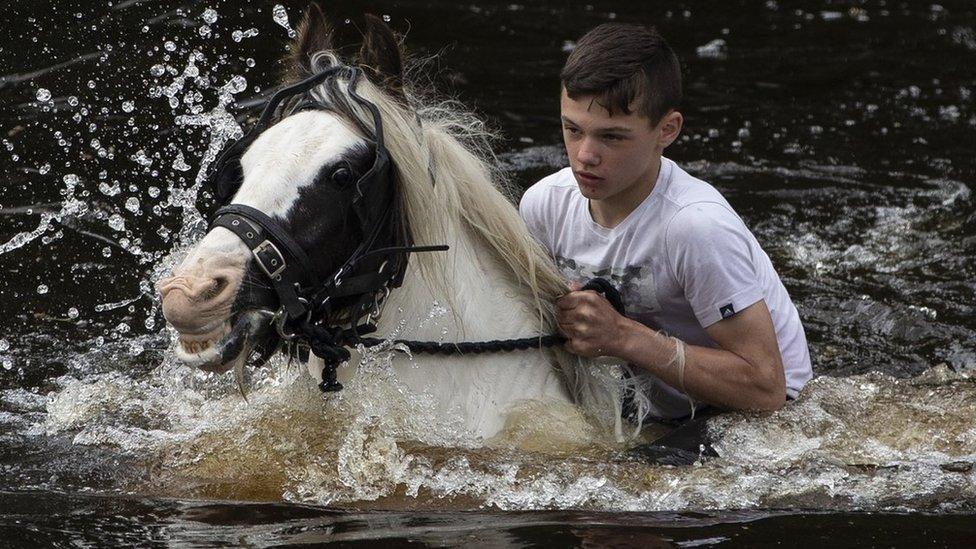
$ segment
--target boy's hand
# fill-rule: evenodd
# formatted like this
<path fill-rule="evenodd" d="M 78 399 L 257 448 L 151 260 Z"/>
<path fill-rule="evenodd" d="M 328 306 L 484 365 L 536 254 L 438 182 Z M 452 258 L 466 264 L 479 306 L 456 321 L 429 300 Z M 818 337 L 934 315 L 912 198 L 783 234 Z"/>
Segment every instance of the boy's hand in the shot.
<path fill-rule="evenodd" d="M 556 301 L 556 317 L 559 328 L 568 338 L 565 348 L 571 353 L 590 358 L 601 356 L 619 356 L 618 347 L 622 340 L 623 331 L 629 319 L 619 314 L 606 299 L 595 291 L 579 291 L 581 284 L 571 283 L 571 292 Z"/>

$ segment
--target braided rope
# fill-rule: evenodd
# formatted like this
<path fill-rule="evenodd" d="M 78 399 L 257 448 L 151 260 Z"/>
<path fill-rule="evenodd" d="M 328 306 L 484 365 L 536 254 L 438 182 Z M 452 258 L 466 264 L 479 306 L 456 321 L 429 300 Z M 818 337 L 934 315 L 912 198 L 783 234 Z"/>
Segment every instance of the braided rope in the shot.
<path fill-rule="evenodd" d="M 375 326 L 368 324 L 347 330 L 331 329 L 313 323 L 306 320 L 299 325 L 297 331 L 303 334 L 313 353 L 324 361 L 323 380 L 319 387 L 324 392 L 332 392 L 342 390 L 342 384 L 337 381 L 337 366 L 350 358 L 348 347 L 362 345 L 369 348 L 389 342 L 383 338 L 363 337 L 362 333 L 368 333 L 375 330 Z M 403 345 L 412 353 L 450 356 L 454 355 L 481 354 L 547 348 L 565 343 L 568 339 L 559 333 L 514 339 L 471 342 L 451 342 L 445 343 L 433 341 L 393 340 L 394 345 Z M 603 295 L 620 314 L 624 314 L 624 305 L 617 290 L 605 279 L 595 278 L 582 287 L 582 290 L 593 290 Z"/>
<path fill-rule="evenodd" d="M 564 336 L 556 334 L 504 340 L 495 340 L 476 342 L 450 342 L 446 343 L 431 341 L 396 340 L 392 343 L 405 346 L 413 353 L 448 355 L 480 354 L 554 347 L 567 341 Z M 354 342 L 369 347 L 377 346 L 386 341 L 382 339 L 370 337 L 368 338 L 360 338 Z"/>

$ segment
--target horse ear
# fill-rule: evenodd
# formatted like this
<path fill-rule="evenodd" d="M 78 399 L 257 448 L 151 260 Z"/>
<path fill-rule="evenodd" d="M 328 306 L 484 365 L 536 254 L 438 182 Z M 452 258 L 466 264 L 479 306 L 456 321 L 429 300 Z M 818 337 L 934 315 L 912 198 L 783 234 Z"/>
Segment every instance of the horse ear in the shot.
<path fill-rule="evenodd" d="M 403 54 L 400 43 L 396 36 L 383 20 L 371 14 L 366 14 L 365 19 L 366 30 L 364 34 L 363 41 L 359 54 L 359 62 L 369 77 L 388 92 L 398 97 L 404 97 Z"/>
<path fill-rule="evenodd" d="M 311 65 L 311 56 L 320 51 L 332 49 L 332 30 L 321 8 L 316 1 L 312 1 L 306 9 L 297 29 L 295 41 L 292 45 L 291 52 L 286 60 L 287 80 L 298 80 L 310 76 L 313 72 Z"/>

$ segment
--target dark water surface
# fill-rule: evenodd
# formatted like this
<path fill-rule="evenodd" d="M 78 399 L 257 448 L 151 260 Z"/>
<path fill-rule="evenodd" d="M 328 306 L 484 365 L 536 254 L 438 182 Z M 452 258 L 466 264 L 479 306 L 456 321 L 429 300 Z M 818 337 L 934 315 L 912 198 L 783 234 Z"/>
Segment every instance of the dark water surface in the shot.
<path fill-rule="evenodd" d="M 488 546 L 493 547 L 696 547 L 700 546 L 883 547 L 903 546 L 922 547 L 968 546 L 976 536 L 976 524 L 966 516 L 912 516 L 901 514 L 816 514 L 700 513 L 639 515 L 583 512 L 517 512 L 504 514 L 476 512 L 403 513 L 397 512 L 354 512 L 295 505 L 226 503 L 220 502 L 200 503 L 77 495 L 15 493 L 3 495 L 9 511 L 0 516 L 0 534 L 8 544 L 37 547 L 54 545 L 91 546 L 116 545 L 202 547 L 225 546 L 303 546 L 336 542 L 347 546 L 422 547 Z"/>
<path fill-rule="evenodd" d="M 0 538 L 10 545 L 144 543 L 257 545 L 395 540 L 402 544 L 580 545 L 594 543 L 694 546 L 731 544 L 940 545 L 976 540 L 971 514 L 976 510 L 976 414 L 971 374 L 976 368 L 976 209 L 971 192 L 976 174 L 976 4 L 966 1 L 530 2 L 392 2 L 382 9 L 418 58 L 439 54 L 428 66 L 438 87 L 478 110 L 503 136 L 496 149 L 520 187 L 565 165 L 558 123 L 557 73 L 573 40 L 601 21 L 655 22 L 676 49 L 686 71 L 685 134 L 666 154 L 722 191 L 754 231 L 779 271 L 804 320 L 816 372 L 827 377 L 800 400 L 825 416 L 809 415 L 801 437 L 794 432 L 804 414 L 724 423 L 729 469 L 653 473 L 684 485 L 680 500 L 639 498 L 619 507 L 558 498 L 486 499 L 469 507 L 627 509 L 630 514 L 565 511 L 513 513 L 344 512 L 297 504 L 190 503 L 153 496 L 110 495 L 153 484 L 160 474 L 139 457 L 145 439 L 179 431 L 175 414 L 156 412 L 154 377 L 170 346 L 152 286 L 174 249 L 188 244 L 195 214 L 186 197 L 210 142 L 208 133 L 176 117 L 212 112 L 220 89 L 236 75 L 247 80 L 233 95 L 243 117 L 277 84 L 288 33 L 272 19 L 274 2 L 56 1 L 5 3 L 0 23 Z M 813 441 L 824 453 L 758 472 L 758 464 Z M 365 2 L 325 8 L 341 18 L 362 11 Z M 284 490 L 262 498 L 322 502 Z M 283 2 L 294 26 L 303 2 Z M 214 492 L 175 489 L 184 498 L 214 496 Z M 795 493 L 782 487 L 806 481 Z"/>

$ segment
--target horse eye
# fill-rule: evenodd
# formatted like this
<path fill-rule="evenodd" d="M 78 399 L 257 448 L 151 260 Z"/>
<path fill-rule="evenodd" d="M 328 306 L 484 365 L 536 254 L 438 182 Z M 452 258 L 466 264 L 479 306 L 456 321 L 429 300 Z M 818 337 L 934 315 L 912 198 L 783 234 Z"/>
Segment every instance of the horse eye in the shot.
<path fill-rule="evenodd" d="M 349 184 L 353 182 L 353 176 L 352 172 L 349 168 L 343 167 L 339 167 L 332 173 L 331 178 L 334 182 L 340 185 L 344 186 Z"/>

